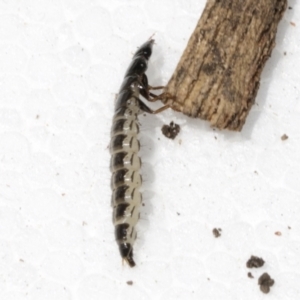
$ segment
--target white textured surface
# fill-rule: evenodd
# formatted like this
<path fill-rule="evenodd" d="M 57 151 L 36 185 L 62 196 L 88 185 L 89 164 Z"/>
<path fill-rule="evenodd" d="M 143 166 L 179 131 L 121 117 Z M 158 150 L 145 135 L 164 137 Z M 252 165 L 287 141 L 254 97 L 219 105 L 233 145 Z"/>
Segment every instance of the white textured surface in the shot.
<path fill-rule="evenodd" d="M 0 0 L 0 282 L 0 299 L 7 300 L 27 299 L 31 300 L 166 299 L 281 299 L 300 299 L 300 101 L 299 89 L 300 49 L 300 2 L 289 0 L 292 9 L 287 11 L 279 27 L 276 47 L 263 73 L 257 103 L 253 108 L 241 133 L 213 131 L 204 121 L 191 119 L 169 110 L 160 115 L 141 117 L 141 133 L 145 204 L 139 226 L 139 237 L 135 245 L 136 268 L 130 269 L 122 264 L 114 238 L 110 206 L 109 137 L 115 94 L 118 90 L 124 73 L 136 48 L 155 32 L 156 43 L 148 74 L 150 83 L 154 85 L 166 84 L 205 5 L 205 0 L 154 0 L 109 1 L 99 0 Z M 162 136 L 160 127 L 172 120 L 180 124 L 182 131 L 174 142 Z M 251 254 L 263 257 L 266 263 L 263 268 L 252 271 L 255 279 L 248 279 L 245 264 Z M 276 282 L 268 295 L 261 294 L 256 280 L 264 272 L 269 272 Z M 212 233 L 213 227 L 222 228 L 222 236 L 216 240 Z M 288 134 L 289 140 L 281 141 L 282 134 Z M 129 280 L 134 281 L 132 286 L 125 284 Z"/>

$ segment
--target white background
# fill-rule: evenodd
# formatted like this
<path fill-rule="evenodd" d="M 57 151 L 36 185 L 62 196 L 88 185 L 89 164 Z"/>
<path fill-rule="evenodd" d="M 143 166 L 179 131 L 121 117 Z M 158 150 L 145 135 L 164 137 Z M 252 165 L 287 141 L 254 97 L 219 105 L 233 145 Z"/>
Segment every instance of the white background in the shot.
<path fill-rule="evenodd" d="M 143 161 L 144 199 L 134 251 L 137 266 L 132 269 L 122 263 L 114 238 L 114 229 L 111 221 L 109 155 L 108 148 L 115 96 L 135 50 L 153 34 L 156 41 L 148 72 L 149 82 L 154 85 L 166 84 L 173 71 L 205 5 L 205 0 L 118 0 L 0 0 L 0 283 L 0 299 L 58 300 L 135 299 L 281 299 L 300 299 L 300 101 L 299 90 L 300 74 L 300 1 L 292 0 L 278 28 L 277 45 L 263 72 L 258 96 L 241 133 L 213 130 L 206 121 L 191 119 L 179 113 L 169 110 L 155 116 L 141 117 L 141 156 Z M 175 140 L 168 140 L 161 134 L 161 126 L 172 121 L 181 125 L 181 132 Z M 268 272 L 276 282 L 268 295 L 262 294 L 256 280 L 264 272 Z M 251 255 L 258 255 L 266 261 L 263 268 L 252 270 L 246 269 L 246 262 Z M 214 227 L 222 229 L 222 236 L 217 239 L 211 234 Z M 253 272 L 254 280 L 247 277 L 247 271 Z M 284 133 L 289 137 L 285 142 L 280 139 Z M 127 285 L 127 280 L 133 280 L 133 285 Z"/>

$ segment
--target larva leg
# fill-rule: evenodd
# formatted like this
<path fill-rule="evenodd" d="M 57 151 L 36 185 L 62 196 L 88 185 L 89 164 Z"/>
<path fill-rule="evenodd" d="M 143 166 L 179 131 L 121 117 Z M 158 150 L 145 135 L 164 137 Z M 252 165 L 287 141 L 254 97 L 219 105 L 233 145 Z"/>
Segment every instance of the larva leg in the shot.
<path fill-rule="evenodd" d="M 150 92 L 147 94 L 149 94 L 149 98 L 147 100 L 150 102 L 154 102 L 158 100 L 161 100 L 163 95 L 164 95 L 164 93 L 157 95 L 154 94 Z"/>
<path fill-rule="evenodd" d="M 155 87 L 148 85 L 148 90 L 156 90 L 163 89 L 166 87 L 162 86 L 157 86 Z"/>
<path fill-rule="evenodd" d="M 156 114 L 161 112 L 169 108 L 171 107 L 168 105 L 163 106 L 160 108 L 156 110 L 153 110 L 150 108 L 143 102 L 139 99 L 138 102 L 139 100 L 139 106 L 142 111 L 152 114 Z"/>
<path fill-rule="evenodd" d="M 150 92 L 150 90 L 157 90 L 165 88 L 163 87 L 165 86 L 160 86 L 154 87 L 149 85 L 148 82 L 147 76 L 144 73 L 143 75 L 140 84 L 140 92 L 142 96 L 146 99 L 151 102 L 154 102 L 160 99 L 162 94 L 158 95 L 156 95 Z"/>

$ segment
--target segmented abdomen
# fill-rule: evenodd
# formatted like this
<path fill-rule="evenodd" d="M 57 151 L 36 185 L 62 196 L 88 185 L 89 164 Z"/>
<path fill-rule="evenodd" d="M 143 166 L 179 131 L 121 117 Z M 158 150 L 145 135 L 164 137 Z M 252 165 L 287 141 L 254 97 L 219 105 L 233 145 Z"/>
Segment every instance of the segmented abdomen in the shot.
<path fill-rule="evenodd" d="M 113 222 L 115 226 L 115 235 L 120 251 L 122 258 L 127 261 L 130 266 L 134 266 L 133 253 L 133 245 L 136 235 L 135 226 L 139 218 L 139 208 L 142 198 L 139 191 L 142 181 L 140 173 L 141 163 L 138 153 L 140 146 L 137 137 L 139 130 L 137 117 L 139 112 L 139 105 L 136 97 L 132 95 L 124 104 L 116 108 L 115 114 L 113 118 L 113 122 L 111 134 L 111 143 L 110 147 L 111 155 L 111 161 L 110 166 L 112 174 L 111 184 L 113 193 L 112 195 L 113 217 Z"/>

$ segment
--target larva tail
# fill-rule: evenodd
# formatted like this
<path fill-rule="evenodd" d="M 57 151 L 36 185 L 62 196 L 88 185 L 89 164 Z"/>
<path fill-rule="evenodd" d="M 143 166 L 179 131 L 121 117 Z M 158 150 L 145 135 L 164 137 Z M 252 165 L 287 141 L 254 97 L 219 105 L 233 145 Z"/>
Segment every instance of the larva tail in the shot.
<path fill-rule="evenodd" d="M 133 259 L 133 248 L 131 244 L 129 243 L 121 243 L 119 246 L 119 248 L 121 256 L 126 263 L 131 267 L 134 267 L 136 265 Z"/>

